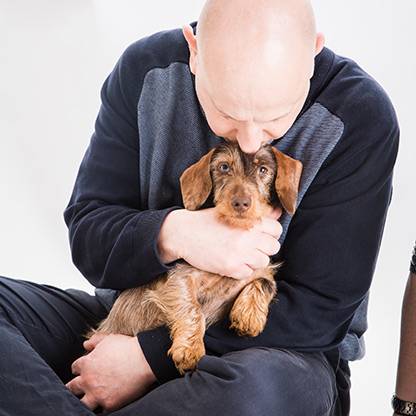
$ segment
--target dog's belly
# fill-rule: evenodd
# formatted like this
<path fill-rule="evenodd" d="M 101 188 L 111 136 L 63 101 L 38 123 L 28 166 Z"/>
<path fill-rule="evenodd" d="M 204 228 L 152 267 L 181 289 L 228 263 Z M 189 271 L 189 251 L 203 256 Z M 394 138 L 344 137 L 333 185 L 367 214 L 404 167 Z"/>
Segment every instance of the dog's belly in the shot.
<path fill-rule="evenodd" d="M 170 308 L 167 301 L 181 304 L 180 299 L 188 293 L 200 305 L 207 327 L 224 318 L 228 315 L 236 298 L 242 289 L 253 280 L 263 277 L 267 279 L 266 269 L 258 269 L 249 279 L 241 280 L 199 270 L 186 263 L 180 263 L 174 269 L 147 285 L 123 291 L 113 306 L 107 318 L 101 322 L 98 328 L 98 332 L 107 333 L 118 333 L 128 335 L 134 335 L 140 332 L 152 329 L 168 323 L 166 313 Z"/>
<path fill-rule="evenodd" d="M 257 274 L 253 274 L 252 278 L 244 280 L 240 280 L 208 272 L 202 271 L 193 267 L 188 264 L 182 264 L 177 266 L 175 272 L 179 271 L 180 276 L 189 279 L 195 290 L 197 300 L 200 305 L 206 320 L 206 327 L 220 320 L 228 314 L 237 296 L 244 287 L 253 280 L 259 277 Z M 170 277 L 174 278 L 177 277 L 176 272 Z"/>

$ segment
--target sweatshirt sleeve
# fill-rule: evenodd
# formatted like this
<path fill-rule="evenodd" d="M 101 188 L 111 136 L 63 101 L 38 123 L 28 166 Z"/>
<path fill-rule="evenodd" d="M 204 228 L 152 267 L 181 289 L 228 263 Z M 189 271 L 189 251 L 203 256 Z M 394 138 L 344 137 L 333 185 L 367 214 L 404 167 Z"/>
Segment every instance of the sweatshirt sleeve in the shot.
<path fill-rule="evenodd" d="M 379 250 L 388 208 L 392 195 L 392 175 L 398 149 L 399 129 L 393 108 L 386 97 L 378 101 L 373 99 L 360 107 L 359 102 L 355 103 L 360 109 L 352 122 L 348 123 L 340 142 L 322 166 L 294 215 L 280 253 L 285 265 L 276 274 L 278 287 L 277 300 L 271 304 L 267 323 L 263 332 L 258 337 L 240 337 L 233 331 L 228 329 L 230 324 L 228 318 L 207 330 L 204 340 L 207 350 L 214 354 L 221 355 L 231 351 L 255 347 L 288 348 L 303 352 L 328 351 L 337 347 L 345 337 L 355 312 L 369 291 Z M 159 381 L 165 381 L 178 376 L 165 353 L 170 345 L 168 331 L 163 327 L 137 336 Z"/>
<path fill-rule="evenodd" d="M 102 86 L 101 95 L 101 105 L 90 142 L 82 161 L 70 200 L 64 212 L 64 219 L 69 231 L 69 237 L 73 263 L 92 285 L 98 288 L 125 289 L 148 283 L 159 275 L 173 267 L 174 263 L 167 265 L 162 263 L 157 248 L 157 240 L 162 223 L 169 212 L 182 207 L 170 207 L 160 210 L 145 210 L 141 205 L 139 197 L 138 145 L 139 137 L 136 108 L 146 70 L 146 64 L 149 60 L 142 48 L 143 39 L 127 48 Z"/>

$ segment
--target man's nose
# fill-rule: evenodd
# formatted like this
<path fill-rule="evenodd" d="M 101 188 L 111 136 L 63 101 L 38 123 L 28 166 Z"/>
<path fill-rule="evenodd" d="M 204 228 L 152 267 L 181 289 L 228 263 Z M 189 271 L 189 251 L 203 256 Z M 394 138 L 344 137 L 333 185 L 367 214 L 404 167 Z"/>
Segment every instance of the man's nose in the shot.
<path fill-rule="evenodd" d="M 254 124 L 256 123 L 248 122 L 243 126 L 241 126 L 237 133 L 237 137 L 236 138 L 238 142 L 240 148 L 244 153 L 248 153 L 252 154 L 257 152 L 261 146 L 264 140 L 263 137 L 263 130 Z"/>

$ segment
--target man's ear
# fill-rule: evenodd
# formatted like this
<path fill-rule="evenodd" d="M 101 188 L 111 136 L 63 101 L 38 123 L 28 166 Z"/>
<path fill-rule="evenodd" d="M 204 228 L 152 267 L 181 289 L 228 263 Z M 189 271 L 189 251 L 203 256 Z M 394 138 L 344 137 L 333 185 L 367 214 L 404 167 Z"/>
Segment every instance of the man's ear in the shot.
<path fill-rule="evenodd" d="M 183 202 L 186 209 L 191 210 L 196 210 L 202 206 L 210 195 L 212 188 L 212 182 L 210 170 L 210 164 L 212 155 L 215 149 L 213 149 L 197 162 L 186 169 L 180 177 L 180 183 Z"/>
<path fill-rule="evenodd" d="M 278 196 L 283 207 L 288 213 L 292 215 L 295 213 L 299 187 L 303 166 L 301 162 L 290 157 L 284 154 L 273 147 L 272 147 L 277 163 L 277 173 L 275 181 L 275 188 Z"/>
<path fill-rule="evenodd" d="M 325 45 L 325 36 L 323 33 L 319 32 L 316 36 L 315 47 L 315 56 L 317 56 L 323 49 Z"/>
<path fill-rule="evenodd" d="M 183 34 L 188 44 L 188 46 L 190 53 L 190 57 L 189 66 L 191 71 L 195 76 L 196 72 L 197 42 L 196 37 L 193 32 L 192 26 L 188 25 L 183 25 L 182 30 Z"/>

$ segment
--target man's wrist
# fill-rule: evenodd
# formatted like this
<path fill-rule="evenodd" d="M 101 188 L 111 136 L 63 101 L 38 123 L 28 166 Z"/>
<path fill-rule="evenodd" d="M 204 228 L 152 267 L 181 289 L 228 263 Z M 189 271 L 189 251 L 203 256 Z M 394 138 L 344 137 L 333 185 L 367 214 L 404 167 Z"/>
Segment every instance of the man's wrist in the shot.
<path fill-rule="evenodd" d="M 182 217 L 183 219 L 185 209 L 179 209 L 170 212 L 166 217 L 162 224 L 159 234 L 157 245 L 160 256 L 163 263 L 167 264 L 182 258 L 181 253 L 181 249 L 179 233 L 182 228 L 181 223 Z"/>

